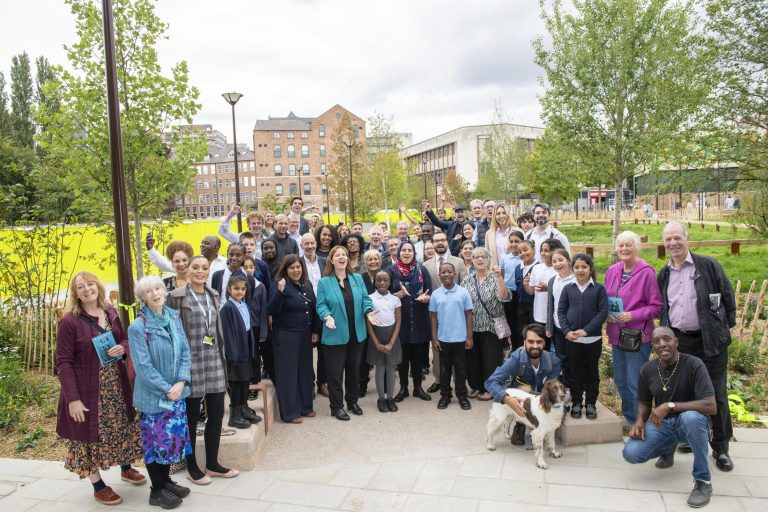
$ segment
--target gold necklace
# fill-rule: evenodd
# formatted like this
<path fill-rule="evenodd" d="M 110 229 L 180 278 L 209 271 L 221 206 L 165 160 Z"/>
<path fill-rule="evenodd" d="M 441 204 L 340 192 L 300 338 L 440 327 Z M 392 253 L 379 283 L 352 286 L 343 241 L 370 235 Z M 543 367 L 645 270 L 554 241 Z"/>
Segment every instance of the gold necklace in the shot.
<path fill-rule="evenodd" d="M 678 357 L 675 365 L 670 375 L 666 380 L 662 377 L 661 372 L 661 364 L 660 359 L 657 367 L 659 377 L 662 384 L 662 390 L 666 392 L 668 390 L 668 386 L 678 367 L 680 359 L 680 355 L 678 353 Z"/>

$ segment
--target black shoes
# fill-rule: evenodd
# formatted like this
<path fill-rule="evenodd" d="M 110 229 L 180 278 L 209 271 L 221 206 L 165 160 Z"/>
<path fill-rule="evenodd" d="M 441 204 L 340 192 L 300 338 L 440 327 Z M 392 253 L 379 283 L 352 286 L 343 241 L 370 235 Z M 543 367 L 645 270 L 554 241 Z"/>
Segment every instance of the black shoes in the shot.
<path fill-rule="evenodd" d="M 429 394 L 425 392 L 421 386 L 421 384 L 415 384 L 414 387 L 413 396 L 421 399 L 426 401 L 430 401 L 432 398 Z"/>
<path fill-rule="evenodd" d="M 469 410 L 471 409 L 471 405 L 469 399 L 466 397 L 458 397 L 458 401 L 461 409 L 464 410 Z"/>
<path fill-rule="evenodd" d="M 526 428 L 524 424 L 520 423 L 516 423 L 514 427 L 513 432 L 511 438 L 511 445 L 525 445 L 525 436 Z"/>
<path fill-rule="evenodd" d="M 597 419 L 597 414 L 596 409 L 594 404 L 587 404 L 586 407 L 586 415 L 587 419 L 593 420 Z"/>
<path fill-rule="evenodd" d="M 259 395 L 259 390 L 257 389 L 249 389 L 248 394 L 248 400 L 253 400 L 258 399 Z"/>
<path fill-rule="evenodd" d="M 440 390 L 440 386 L 438 382 L 435 382 L 427 388 L 427 392 L 430 393 L 434 393 Z"/>
<path fill-rule="evenodd" d="M 165 483 L 164 488 L 180 498 L 184 498 L 190 494 L 190 489 L 186 487 L 180 485 L 173 481 L 169 481 Z"/>
<path fill-rule="evenodd" d="M 241 417 L 247 421 L 252 424 L 257 424 L 262 421 L 262 418 L 258 415 L 250 408 L 245 405 L 240 406 Z"/>
<path fill-rule="evenodd" d="M 692 453 L 692 449 L 689 444 L 686 443 L 682 443 L 678 445 L 677 449 L 679 453 L 686 454 Z"/>
<path fill-rule="evenodd" d="M 708 504 L 712 493 L 712 485 L 700 480 L 695 480 L 694 487 L 689 496 L 687 503 L 691 508 L 699 508 Z"/>
<path fill-rule="evenodd" d="M 149 498 L 149 505 L 154 506 L 159 506 L 164 509 L 172 509 L 177 507 L 182 503 L 182 499 L 168 489 L 164 488 L 156 492 L 152 491 Z"/>
<path fill-rule="evenodd" d="M 452 398 L 443 396 L 438 400 L 437 407 L 439 409 L 446 409 L 450 403 Z"/>
<path fill-rule="evenodd" d="M 721 453 L 713 452 L 713 456 L 716 462 L 716 467 L 720 470 L 726 472 L 732 471 L 734 467 L 733 463 L 731 459 L 727 453 Z"/>
<path fill-rule="evenodd" d="M 660 456 L 655 463 L 655 467 L 661 469 L 666 469 L 672 467 L 674 464 L 674 458 L 675 450 L 673 449 L 670 453 Z"/>
<path fill-rule="evenodd" d="M 389 408 L 387 403 L 387 399 L 381 398 L 377 400 L 377 406 L 378 410 L 382 413 L 389 412 Z"/>
<path fill-rule="evenodd" d="M 348 408 L 351 413 L 358 416 L 363 415 L 363 411 L 357 403 L 353 403 L 355 404 L 348 404 Z"/>
<path fill-rule="evenodd" d="M 234 407 L 230 406 L 230 414 L 228 424 L 229 427 L 240 429 L 246 429 L 251 426 L 251 422 L 246 419 L 242 416 L 242 412 L 240 407 Z"/>
<path fill-rule="evenodd" d="M 582 404 L 575 404 L 572 406 L 571 413 L 571 417 L 576 419 L 580 419 L 582 416 Z"/>
<path fill-rule="evenodd" d="M 343 421 L 349 421 L 350 417 L 343 408 L 340 408 L 332 412 L 332 415 L 337 419 Z"/>
<path fill-rule="evenodd" d="M 406 398 L 410 396 L 409 394 L 408 387 L 406 386 L 401 386 L 400 389 L 394 398 L 395 402 L 401 402 Z"/>
<path fill-rule="evenodd" d="M 386 400 L 388 408 L 390 412 L 396 412 L 398 411 L 398 407 L 396 404 L 395 400 L 391 398 L 390 398 Z"/>

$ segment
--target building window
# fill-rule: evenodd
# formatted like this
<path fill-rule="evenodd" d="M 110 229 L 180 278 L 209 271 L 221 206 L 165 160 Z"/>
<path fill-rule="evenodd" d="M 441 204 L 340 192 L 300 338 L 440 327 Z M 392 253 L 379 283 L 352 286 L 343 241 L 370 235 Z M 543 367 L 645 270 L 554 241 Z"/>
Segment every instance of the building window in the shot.
<path fill-rule="evenodd" d="M 301 134 L 301 138 L 303 139 L 307 139 L 308 137 L 308 133 L 306 132 L 302 132 Z"/>
<path fill-rule="evenodd" d="M 327 168 L 326 163 L 321 163 L 320 166 L 320 170 L 323 175 L 327 173 Z"/>
<path fill-rule="evenodd" d="M 275 176 L 279 176 L 282 175 L 282 165 L 280 164 L 275 164 L 274 168 L 274 172 Z"/>
<path fill-rule="evenodd" d="M 295 146 L 291 144 L 287 146 L 287 156 L 290 158 L 294 158 L 295 156 Z"/>
<path fill-rule="evenodd" d="M 279 145 L 275 145 L 273 149 L 273 155 L 276 159 L 277 158 L 281 157 L 281 146 Z"/>
<path fill-rule="evenodd" d="M 279 183 L 275 185 L 275 194 L 278 196 L 282 196 L 283 194 L 283 188 L 282 184 L 279 184 Z"/>
<path fill-rule="evenodd" d="M 280 133 L 276 132 L 274 132 L 273 135 L 273 139 L 280 139 Z"/>
<path fill-rule="evenodd" d="M 309 157 L 309 147 L 307 144 L 303 144 L 301 147 L 301 155 L 304 159 L 305 158 Z"/>
<path fill-rule="evenodd" d="M 221 173 L 222 171 L 222 164 L 218 163 L 220 164 L 216 164 L 216 171 L 217 173 Z"/>
<path fill-rule="evenodd" d="M 294 134 L 292 132 L 288 132 L 290 133 L 287 133 L 286 138 L 289 139 L 294 139 Z"/>
<path fill-rule="evenodd" d="M 210 194 L 205 194 L 205 204 L 209 204 L 210 202 Z"/>
<path fill-rule="evenodd" d="M 358 124 L 354 124 L 353 127 L 353 132 L 355 137 L 358 137 L 359 135 L 359 126 Z"/>
<path fill-rule="evenodd" d="M 307 183 L 304 183 L 303 186 L 303 195 L 307 196 L 310 195 L 311 195 L 311 184 Z"/>
<path fill-rule="evenodd" d="M 223 181 L 224 180 L 220 179 L 218 181 L 218 188 L 222 188 L 223 186 Z"/>
<path fill-rule="evenodd" d="M 214 179 L 210 180 L 210 186 L 212 189 L 216 189 L 217 188 L 216 184 L 217 186 L 216 180 L 212 180 Z"/>
<path fill-rule="evenodd" d="M 321 144 L 319 148 L 321 158 L 326 156 L 326 148 L 325 144 Z"/>
<path fill-rule="evenodd" d="M 291 196 L 294 196 L 298 194 L 298 185 L 295 183 L 291 183 L 289 187 Z"/>
<path fill-rule="evenodd" d="M 204 187 L 203 188 L 205 189 L 209 189 L 209 184 L 206 180 L 205 182 L 203 182 Z"/>
<path fill-rule="evenodd" d="M 197 186 L 198 184 L 198 190 L 201 190 L 203 187 L 203 183 L 202 181 L 198 181 Z"/>
<path fill-rule="evenodd" d="M 324 137 L 325 135 L 325 126 L 324 124 L 320 124 L 319 127 L 319 137 Z"/>
<path fill-rule="evenodd" d="M 218 216 L 219 215 L 218 210 L 218 206 L 216 205 L 214 205 L 213 210 L 214 216 Z"/>
<path fill-rule="evenodd" d="M 289 176 L 296 176 L 296 166 L 293 164 L 289 164 L 288 170 L 289 172 Z"/>
<path fill-rule="evenodd" d="M 302 174 L 305 175 L 305 176 L 310 174 L 310 168 L 309 164 L 303 164 L 302 169 Z"/>
<path fill-rule="evenodd" d="M 253 161 L 250 161 L 249 164 L 250 171 L 254 171 L 255 170 L 255 166 Z"/>
<path fill-rule="evenodd" d="M 214 204 L 218 204 L 218 194 L 214 193 L 212 197 L 213 199 Z"/>

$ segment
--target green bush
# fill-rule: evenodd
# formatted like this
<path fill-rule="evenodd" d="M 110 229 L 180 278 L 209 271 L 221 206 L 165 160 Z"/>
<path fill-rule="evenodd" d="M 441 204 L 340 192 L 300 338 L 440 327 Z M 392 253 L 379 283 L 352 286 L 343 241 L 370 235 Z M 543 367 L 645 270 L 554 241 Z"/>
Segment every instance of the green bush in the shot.
<path fill-rule="evenodd" d="M 757 367 L 761 360 L 761 356 L 758 344 L 746 342 L 733 342 L 729 348 L 729 353 L 731 360 L 731 369 L 736 372 L 748 375 L 752 375 L 756 371 Z"/>

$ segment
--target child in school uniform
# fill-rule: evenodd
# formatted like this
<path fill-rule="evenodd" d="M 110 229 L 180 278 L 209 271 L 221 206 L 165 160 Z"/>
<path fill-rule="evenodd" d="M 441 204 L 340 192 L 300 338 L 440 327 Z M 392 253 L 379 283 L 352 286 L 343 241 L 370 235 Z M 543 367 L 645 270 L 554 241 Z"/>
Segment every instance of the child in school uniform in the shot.
<path fill-rule="evenodd" d="M 517 318 L 517 308 L 516 293 L 517 289 L 516 278 L 516 270 L 521 264 L 521 260 L 518 254 L 518 248 L 520 243 L 525 239 L 524 235 L 521 231 L 513 230 L 508 237 L 507 251 L 502 257 L 499 264 L 504 276 L 505 283 L 511 295 L 511 300 L 503 303 L 505 315 L 512 334 L 511 338 L 514 338 L 514 332 L 518 329 L 516 320 Z M 522 329 L 523 325 L 518 328 Z"/>
<path fill-rule="evenodd" d="M 557 272 L 556 276 L 550 279 L 548 286 L 547 314 L 546 335 L 552 340 L 556 354 L 561 363 L 562 373 L 561 379 L 566 388 L 570 388 L 570 369 L 567 356 L 567 341 L 562 331 L 557 313 L 557 309 L 562 292 L 565 286 L 576 281 L 576 276 L 572 273 L 570 255 L 566 249 L 556 249 L 551 255 L 553 269 Z"/>
<path fill-rule="evenodd" d="M 593 420 L 597 418 L 596 405 L 599 389 L 599 363 L 602 347 L 602 326 L 608 316 L 608 298 L 605 288 L 594 280 L 594 265 L 592 257 L 586 254 L 576 254 L 572 260 L 572 267 L 577 281 L 565 286 L 561 294 L 558 307 L 558 315 L 561 330 L 567 341 L 567 354 L 570 366 L 572 407 L 571 416 L 575 418 L 581 418 L 584 402 L 587 418 Z"/>
<path fill-rule="evenodd" d="M 394 388 L 396 377 L 396 370 L 402 359 L 402 349 L 399 342 L 399 334 L 401 323 L 401 300 L 390 292 L 391 278 L 390 273 L 384 270 L 379 270 L 374 277 L 375 291 L 369 295 L 382 325 L 376 326 L 366 319 L 369 340 L 366 357 L 367 363 L 375 367 L 375 380 L 378 396 L 377 405 L 379 412 L 396 412 L 398 408 L 394 399 Z"/>
<path fill-rule="evenodd" d="M 535 258 L 535 242 L 531 240 L 522 240 L 518 245 L 518 255 L 521 259 L 521 263 L 515 270 L 515 282 L 516 290 L 515 294 L 516 310 L 515 327 L 510 324 L 511 330 L 511 347 L 513 351 L 523 346 L 522 328 L 534 322 L 532 312 L 534 297 L 533 291 L 529 292 L 525 285 L 529 285 L 533 268 L 540 264 Z"/>
<path fill-rule="evenodd" d="M 253 371 L 252 362 L 256 348 L 256 341 L 266 336 L 266 322 L 254 311 L 252 298 L 247 299 L 248 278 L 239 272 L 229 277 L 227 288 L 228 297 L 220 312 L 227 367 L 227 375 L 229 382 L 230 412 L 229 427 L 248 428 L 252 424 L 260 422 L 261 418 L 247 406 L 248 390 Z M 259 308 L 265 310 L 263 286 L 261 290 Z"/>
<path fill-rule="evenodd" d="M 548 284 L 551 279 L 556 276 L 556 272 L 552 266 L 551 257 L 552 252 L 559 248 L 564 248 L 561 242 L 556 239 L 550 238 L 541 243 L 540 251 L 541 265 L 537 265 L 531 273 L 531 278 L 529 284 L 525 289 L 530 293 L 534 293 L 534 299 L 532 312 L 534 322 L 539 324 L 545 327 L 547 322 L 547 306 Z M 551 345 L 551 338 L 548 337 L 545 346 L 545 350 L 549 352 Z"/>
<path fill-rule="evenodd" d="M 451 378 L 455 373 L 455 389 L 457 398 L 462 410 L 472 409 L 467 394 L 467 356 L 466 351 L 471 349 L 473 345 L 472 301 L 469 292 L 461 286 L 455 284 L 456 271 L 454 265 L 447 262 L 440 266 L 439 275 L 442 286 L 432 293 L 429 305 L 433 346 L 440 354 L 440 387 L 441 397 L 437 405 L 438 409 L 446 409 L 452 399 Z"/>

